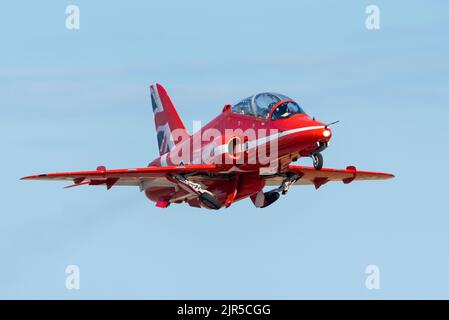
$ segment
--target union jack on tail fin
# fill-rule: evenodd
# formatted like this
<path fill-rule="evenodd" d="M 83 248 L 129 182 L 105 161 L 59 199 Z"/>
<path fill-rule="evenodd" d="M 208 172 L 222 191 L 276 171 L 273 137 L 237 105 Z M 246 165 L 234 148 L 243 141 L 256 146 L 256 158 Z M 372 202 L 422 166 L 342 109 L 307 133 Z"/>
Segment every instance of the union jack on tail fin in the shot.
<path fill-rule="evenodd" d="M 190 136 L 179 116 L 172 102 L 165 89 L 159 84 L 149 86 L 150 87 L 152 108 L 154 113 L 154 118 L 160 155 L 166 154 L 168 152 L 177 144 Z"/>

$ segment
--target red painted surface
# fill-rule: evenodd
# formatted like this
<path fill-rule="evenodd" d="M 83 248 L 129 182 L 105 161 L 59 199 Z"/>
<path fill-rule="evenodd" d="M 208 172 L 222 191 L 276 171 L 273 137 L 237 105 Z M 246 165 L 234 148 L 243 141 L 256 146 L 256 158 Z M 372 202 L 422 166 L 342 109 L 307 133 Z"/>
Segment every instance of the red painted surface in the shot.
<path fill-rule="evenodd" d="M 180 186 L 172 176 L 176 173 L 191 179 L 213 194 L 224 208 L 237 201 L 254 196 L 268 184 L 273 185 L 274 178 L 260 174 L 260 170 L 269 166 L 257 157 L 253 163 L 254 156 L 265 145 L 258 132 L 262 130 L 277 141 L 277 156 L 274 162 L 277 166 L 277 174 L 296 173 L 301 176 L 300 182 L 314 185 L 316 189 L 330 181 L 341 181 L 346 184 L 356 180 L 392 179 L 392 174 L 356 170 L 355 166 L 349 166 L 345 169 L 334 169 L 324 168 L 318 171 L 310 167 L 291 165 L 291 162 L 314 152 L 319 144 L 329 142 L 332 136 L 330 129 L 322 122 L 315 120 L 305 114 L 296 114 L 284 119 L 271 120 L 271 116 L 278 105 L 294 100 L 282 100 L 274 105 L 266 118 L 244 114 L 234 113 L 231 105 L 225 105 L 219 115 L 193 135 L 188 134 L 171 100 L 163 87 L 159 84 L 151 87 L 155 123 L 161 155 L 152 161 L 148 167 L 139 168 L 107 170 L 104 166 L 99 166 L 96 170 L 90 171 L 53 173 L 29 176 L 21 179 L 40 180 L 68 180 L 74 182 L 69 187 L 84 185 L 105 185 L 108 189 L 115 185 L 137 185 L 144 190 L 146 196 L 159 207 L 166 208 L 171 203 L 180 203 L 185 202 L 194 207 L 202 206 L 194 192 Z M 246 135 L 246 130 L 256 130 L 256 137 Z M 170 135 L 176 132 L 176 137 L 170 140 Z M 206 159 L 200 155 L 204 153 L 210 156 Z M 205 132 L 216 132 L 208 137 Z M 235 145 L 229 145 L 234 139 Z M 179 162 L 180 158 L 188 158 Z M 327 136 L 324 131 L 330 131 Z"/>

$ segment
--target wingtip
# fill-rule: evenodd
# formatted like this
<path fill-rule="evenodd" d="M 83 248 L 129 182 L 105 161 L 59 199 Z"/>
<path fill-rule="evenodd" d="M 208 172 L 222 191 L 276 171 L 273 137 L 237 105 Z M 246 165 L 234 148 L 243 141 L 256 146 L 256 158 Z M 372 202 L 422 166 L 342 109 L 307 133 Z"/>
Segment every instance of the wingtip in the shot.
<path fill-rule="evenodd" d="M 19 179 L 21 180 L 32 180 L 44 177 L 47 175 L 45 174 L 38 174 L 40 175 L 36 175 L 26 176 Z"/>
<path fill-rule="evenodd" d="M 390 173 L 382 173 L 382 176 L 384 176 L 384 179 L 391 179 L 395 178 L 395 175 Z"/>

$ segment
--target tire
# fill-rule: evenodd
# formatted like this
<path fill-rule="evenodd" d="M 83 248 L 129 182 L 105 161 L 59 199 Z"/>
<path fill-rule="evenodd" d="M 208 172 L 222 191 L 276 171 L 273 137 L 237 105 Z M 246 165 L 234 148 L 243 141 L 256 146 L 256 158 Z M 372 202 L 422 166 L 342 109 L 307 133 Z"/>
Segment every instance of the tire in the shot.
<path fill-rule="evenodd" d="M 312 155 L 313 165 L 316 170 L 321 170 L 323 166 L 323 161 L 324 163 L 323 157 L 321 153 L 316 153 Z"/>
<path fill-rule="evenodd" d="M 221 208 L 221 205 L 217 199 L 213 196 L 208 193 L 202 193 L 199 197 L 200 202 L 208 208 L 210 209 L 217 210 Z"/>
<path fill-rule="evenodd" d="M 267 192 L 265 193 L 264 194 L 265 198 L 265 202 L 263 206 L 261 207 L 263 208 L 267 207 L 279 199 L 280 195 L 279 192 Z"/>

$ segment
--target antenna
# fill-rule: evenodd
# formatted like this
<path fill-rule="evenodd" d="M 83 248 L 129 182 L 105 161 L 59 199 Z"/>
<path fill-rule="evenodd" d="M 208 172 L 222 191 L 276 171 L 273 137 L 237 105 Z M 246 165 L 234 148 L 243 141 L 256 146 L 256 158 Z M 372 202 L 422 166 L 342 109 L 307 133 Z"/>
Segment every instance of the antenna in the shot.
<path fill-rule="evenodd" d="M 335 121 L 325 125 L 325 129 L 326 128 L 332 125 L 336 124 L 340 122 L 338 119 L 337 121 Z"/>

